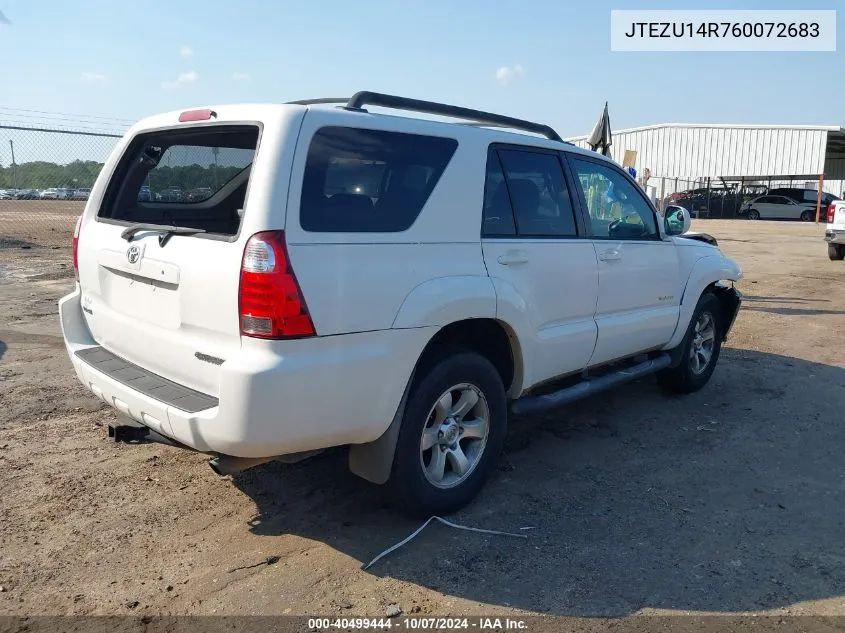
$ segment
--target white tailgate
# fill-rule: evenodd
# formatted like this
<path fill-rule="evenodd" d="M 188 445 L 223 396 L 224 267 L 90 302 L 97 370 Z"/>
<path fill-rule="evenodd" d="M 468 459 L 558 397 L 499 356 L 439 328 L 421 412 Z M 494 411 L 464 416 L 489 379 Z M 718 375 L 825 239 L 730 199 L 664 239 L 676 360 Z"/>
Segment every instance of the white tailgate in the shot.
<path fill-rule="evenodd" d="M 219 359 L 224 360 L 240 347 L 238 312 L 239 271 L 243 247 L 239 242 L 175 235 L 161 248 L 157 234 L 142 233 L 130 243 L 119 236 L 125 226 L 93 221 L 85 225 L 85 239 L 79 253 L 85 317 L 96 341 L 111 352 L 160 375 L 204 393 L 218 395 Z M 132 265 L 127 255 L 129 248 L 138 246 L 140 258 Z"/>
<path fill-rule="evenodd" d="M 97 343 L 117 356 L 172 381 L 212 396 L 219 396 L 220 364 L 241 348 L 238 296 L 243 247 L 253 233 L 269 229 L 283 229 L 288 178 L 297 132 L 305 110 L 302 106 L 234 105 L 199 111 L 214 114 L 213 123 L 179 123 L 180 113 L 165 113 L 141 122 L 131 130 L 109 158 L 91 192 L 79 235 L 78 258 L 83 315 Z M 145 223 L 176 225 L 193 217 L 207 235 L 172 235 L 162 247 L 156 231 L 139 231 L 130 242 L 120 235 L 128 227 Z M 143 180 L 128 175 L 151 161 L 136 159 L 132 144 L 161 153 L 152 170 L 141 173 Z M 109 198 L 112 188 L 120 198 Z M 108 214 L 118 211 L 123 214 L 113 218 Z"/>

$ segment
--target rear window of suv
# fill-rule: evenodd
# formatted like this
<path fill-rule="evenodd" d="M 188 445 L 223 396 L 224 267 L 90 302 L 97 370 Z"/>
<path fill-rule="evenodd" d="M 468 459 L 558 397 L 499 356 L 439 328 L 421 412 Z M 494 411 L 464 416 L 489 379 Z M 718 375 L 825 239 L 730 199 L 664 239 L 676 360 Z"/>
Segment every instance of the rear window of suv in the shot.
<path fill-rule="evenodd" d="M 211 126 L 186 130 L 167 130 L 138 135 L 132 142 L 115 170 L 98 214 L 100 218 L 129 223 L 151 223 L 201 228 L 209 233 L 236 235 L 240 226 L 250 171 L 258 145 L 259 127 L 252 125 L 235 126 Z"/>
<path fill-rule="evenodd" d="M 308 232 L 399 232 L 408 229 L 418 216 L 458 146 L 456 139 L 376 130 L 331 126 L 319 129 L 313 138 L 307 155 L 300 212 L 300 225 Z"/>

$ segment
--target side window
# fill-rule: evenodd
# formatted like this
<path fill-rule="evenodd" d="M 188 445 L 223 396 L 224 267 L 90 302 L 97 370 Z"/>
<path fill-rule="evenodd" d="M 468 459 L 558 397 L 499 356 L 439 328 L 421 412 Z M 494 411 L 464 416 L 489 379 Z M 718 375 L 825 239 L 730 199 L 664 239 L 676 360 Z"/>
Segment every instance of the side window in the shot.
<path fill-rule="evenodd" d="M 488 155 L 484 194 L 484 198 L 482 218 L 482 237 L 508 237 L 516 235 L 516 231 L 512 208 L 506 182 L 498 154 L 495 150 L 490 150 Z"/>
<path fill-rule="evenodd" d="M 600 238 L 625 239 L 656 239 L 659 234 L 653 210 L 648 204 L 644 197 L 624 175 L 612 167 L 570 156 L 569 160 L 579 181 L 586 207 L 589 213 L 593 236 Z"/>
<path fill-rule="evenodd" d="M 577 235 L 573 209 L 569 193 L 558 156 L 555 154 L 507 149 L 500 149 L 498 153 L 504 171 L 518 235 L 526 237 L 571 237 Z"/>
<path fill-rule="evenodd" d="M 414 223 L 457 148 L 458 142 L 454 139 L 386 131 L 330 126 L 318 130 L 311 142 L 306 161 L 299 220 L 303 229 L 310 232 L 398 232 L 406 230 Z"/>

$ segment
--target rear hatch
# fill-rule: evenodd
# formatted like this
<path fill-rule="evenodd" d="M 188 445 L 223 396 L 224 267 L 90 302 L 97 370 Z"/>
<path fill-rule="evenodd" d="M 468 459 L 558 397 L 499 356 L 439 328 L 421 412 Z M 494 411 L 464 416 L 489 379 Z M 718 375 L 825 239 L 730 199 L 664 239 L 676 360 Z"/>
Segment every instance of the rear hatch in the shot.
<path fill-rule="evenodd" d="M 261 123 L 229 123 L 206 121 L 141 131 L 123 145 L 123 150 L 105 166 L 84 214 L 79 237 L 79 271 L 84 315 L 95 341 L 112 353 L 171 380 L 210 395 L 218 395 L 220 364 L 240 347 L 238 292 L 241 258 L 251 225 L 243 219 L 252 211 L 248 201 L 262 129 Z M 267 195 L 260 195 L 265 208 Z"/>

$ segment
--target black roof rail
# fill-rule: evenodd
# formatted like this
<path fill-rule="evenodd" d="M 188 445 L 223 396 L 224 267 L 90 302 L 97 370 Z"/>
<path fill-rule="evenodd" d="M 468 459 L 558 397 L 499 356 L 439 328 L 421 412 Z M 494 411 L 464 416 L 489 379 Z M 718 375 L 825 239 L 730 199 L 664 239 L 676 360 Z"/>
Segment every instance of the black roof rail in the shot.
<path fill-rule="evenodd" d="M 286 102 L 289 105 L 316 105 L 323 104 L 346 103 L 350 100 L 348 97 L 340 98 L 330 98 L 305 99 Z"/>
<path fill-rule="evenodd" d="M 540 134 L 551 140 L 562 141 L 562 139 L 554 129 L 549 126 L 502 115 L 446 104 L 366 91 L 355 93 L 346 105 L 346 109 L 353 110 L 362 110 L 366 104 L 395 109 L 413 111 L 467 120 L 484 125 L 507 127 Z"/>
<path fill-rule="evenodd" d="M 551 126 L 506 116 L 447 104 L 366 91 L 361 91 L 349 98 L 324 98 L 300 100 L 287 102 L 292 105 L 310 105 L 343 103 L 346 110 L 363 111 L 365 105 L 373 105 L 387 108 L 431 114 L 467 120 L 471 125 L 509 128 L 536 133 L 554 141 L 565 142 Z"/>

